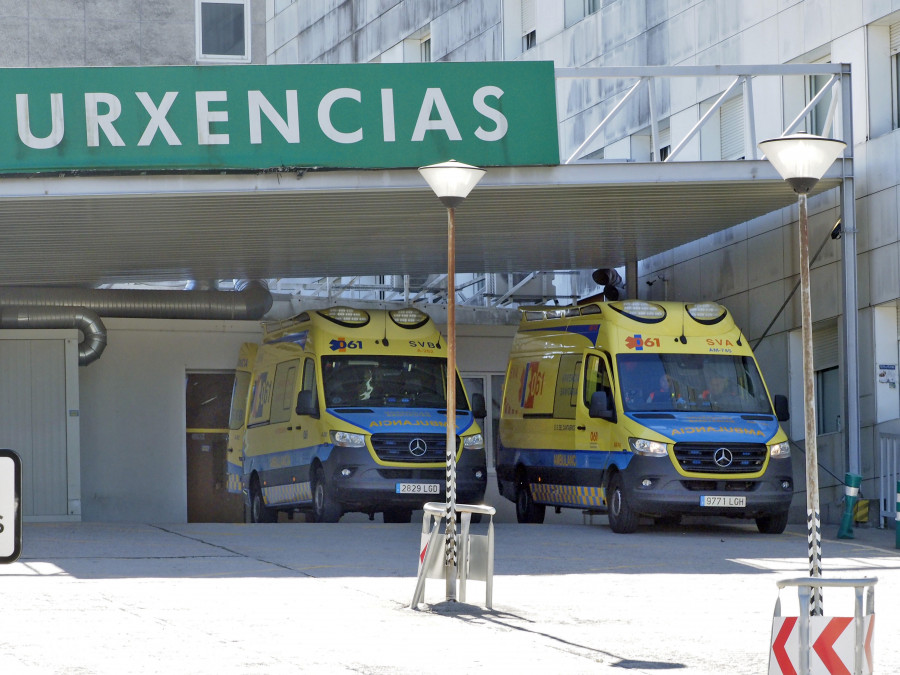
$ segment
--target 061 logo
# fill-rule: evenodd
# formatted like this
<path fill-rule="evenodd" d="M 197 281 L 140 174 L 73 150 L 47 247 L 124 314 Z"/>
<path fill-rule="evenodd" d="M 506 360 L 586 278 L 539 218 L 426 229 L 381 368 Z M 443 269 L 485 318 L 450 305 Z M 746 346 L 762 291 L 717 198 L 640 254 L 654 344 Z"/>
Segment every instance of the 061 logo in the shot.
<path fill-rule="evenodd" d="M 625 343 L 627 348 L 637 351 L 642 351 L 645 347 L 649 348 L 654 347 L 660 347 L 660 342 L 659 338 L 649 337 L 644 337 L 636 333 L 635 335 L 626 337 Z"/>
<path fill-rule="evenodd" d="M 332 339 L 329 344 L 330 351 L 344 352 L 349 349 L 361 349 L 363 345 L 362 340 L 346 340 L 343 338 Z"/>

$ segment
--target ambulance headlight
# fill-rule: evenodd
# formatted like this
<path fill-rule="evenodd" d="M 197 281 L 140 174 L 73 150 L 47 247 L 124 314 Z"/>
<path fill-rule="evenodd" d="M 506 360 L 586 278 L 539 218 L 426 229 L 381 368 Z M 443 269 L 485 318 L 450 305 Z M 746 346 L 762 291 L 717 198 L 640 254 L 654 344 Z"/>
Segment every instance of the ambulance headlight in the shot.
<path fill-rule="evenodd" d="M 667 455 L 667 445 L 660 442 L 637 438 L 629 438 L 629 444 L 632 451 L 636 454 L 645 456 L 660 457 Z"/>
<path fill-rule="evenodd" d="M 464 449 L 473 450 L 479 450 L 484 449 L 484 442 L 482 433 L 479 433 L 468 436 L 463 439 L 463 445 Z"/>
<path fill-rule="evenodd" d="M 338 447 L 365 447 L 365 437 L 363 434 L 341 431 L 335 431 L 333 430 L 330 432 L 332 444 Z"/>
<path fill-rule="evenodd" d="M 790 457 L 790 447 L 789 442 L 782 442 L 770 446 L 770 456 L 773 458 L 785 458 Z"/>

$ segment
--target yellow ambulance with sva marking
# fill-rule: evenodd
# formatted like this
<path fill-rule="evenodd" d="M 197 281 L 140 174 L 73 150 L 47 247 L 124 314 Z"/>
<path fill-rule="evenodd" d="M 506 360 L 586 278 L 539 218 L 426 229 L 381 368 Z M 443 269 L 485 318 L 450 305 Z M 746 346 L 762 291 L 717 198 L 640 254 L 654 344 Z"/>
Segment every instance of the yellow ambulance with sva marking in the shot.
<path fill-rule="evenodd" d="M 761 533 L 781 533 L 785 529 L 794 488 L 788 439 L 778 423 L 789 418 L 785 396 L 770 397 L 748 342 L 723 306 L 709 302 L 692 304 L 637 301 L 595 302 L 581 306 L 524 308 L 510 356 L 500 422 L 497 472 L 500 494 L 515 502 L 518 522 L 543 522 L 546 506 L 607 512 L 611 529 L 621 534 L 635 531 L 642 515 L 663 523 L 677 523 L 682 516 L 725 516 L 754 519 Z"/>
<path fill-rule="evenodd" d="M 412 512 L 427 502 L 446 500 L 447 366 L 446 345 L 433 321 L 418 309 L 374 310 L 335 307 L 308 311 L 283 321 L 263 323 L 263 344 L 243 344 L 239 357 L 232 402 L 228 453 L 229 491 L 244 492 L 251 522 L 273 522 L 279 512 L 306 512 L 316 522 L 335 522 L 346 512 L 382 513 L 385 522 L 410 522 Z M 460 503 L 481 503 L 486 488 L 486 467 L 483 437 L 475 418 L 486 415 L 483 396 L 474 395 L 471 408 L 458 373 L 456 377 L 457 498 Z"/>

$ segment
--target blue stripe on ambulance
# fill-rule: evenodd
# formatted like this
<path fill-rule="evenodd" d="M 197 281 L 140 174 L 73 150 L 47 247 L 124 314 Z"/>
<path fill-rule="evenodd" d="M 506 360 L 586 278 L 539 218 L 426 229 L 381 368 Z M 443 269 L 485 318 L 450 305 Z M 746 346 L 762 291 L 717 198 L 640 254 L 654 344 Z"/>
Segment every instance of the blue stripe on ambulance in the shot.
<path fill-rule="evenodd" d="M 604 471 L 614 466 L 623 471 L 627 467 L 634 455 L 629 451 L 570 451 L 551 449 L 524 449 L 516 450 L 504 447 L 500 449 L 500 453 L 513 453 L 517 460 L 514 464 L 521 462 L 532 471 L 553 473 L 573 469 Z M 605 489 L 601 486 L 563 484 L 556 482 L 550 481 L 528 482 L 535 502 L 562 506 L 585 507 L 605 506 Z"/>
<path fill-rule="evenodd" d="M 330 455 L 333 448 L 332 444 L 319 444 L 276 453 L 248 457 L 245 466 L 245 473 L 243 479 L 247 480 L 255 470 L 262 478 L 262 491 L 267 505 L 289 503 L 295 503 L 299 501 L 312 501 L 310 481 L 294 482 L 271 486 L 266 485 L 266 474 L 270 472 L 288 470 L 292 467 L 309 466 L 315 456 L 325 462 Z"/>

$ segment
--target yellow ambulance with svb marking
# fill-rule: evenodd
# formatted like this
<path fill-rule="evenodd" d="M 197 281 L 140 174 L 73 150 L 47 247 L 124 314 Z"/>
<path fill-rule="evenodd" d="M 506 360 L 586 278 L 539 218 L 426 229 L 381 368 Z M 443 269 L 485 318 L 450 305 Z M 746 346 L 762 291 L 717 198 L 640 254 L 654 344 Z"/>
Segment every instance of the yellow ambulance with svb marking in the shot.
<path fill-rule="evenodd" d="M 344 306 L 304 312 L 284 321 L 263 323 L 263 344 L 244 344 L 240 352 L 232 402 L 229 442 L 229 490 L 244 492 L 251 522 L 274 522 L 279 512 L 304 512 L 315 522 L 335 522 L 346 512 L 382 513 L 385 522 L 410 522 L 412 512 L 428 501 L 446 501 L 447 381 L 446 344 L 429 316 L 415 308 L 364 310 Z M 460 503 L 481 503 L 486 488 L 486 466 L 483 436 L 476 419 L 485 417 L 484 397 L 475 394 L 470 407 L 462 382 L 456 374 L 456 492 Z"/>
<path fill-rule="evenodd" d="M 580 306 L 524 308 L 508 365 L 499 432 L 497 475 L 501 495 L 515 502 L 518 522 L 543 522 L 546 506 L 607 512 L 611 529 L 621 534 L 635 531 L 642 515 L 663 523 L 678 522 L 682 516 L 723 516 L 754 519 L 761 533 L 781 533 L 785 529 L 794 488 L 788 439 L 778 423 L 789 418 L 785 396 L 770 397 L 750 347 L 725 307 L 712 302 L 692 303 L 629 301 L 588 303 Z"/>

